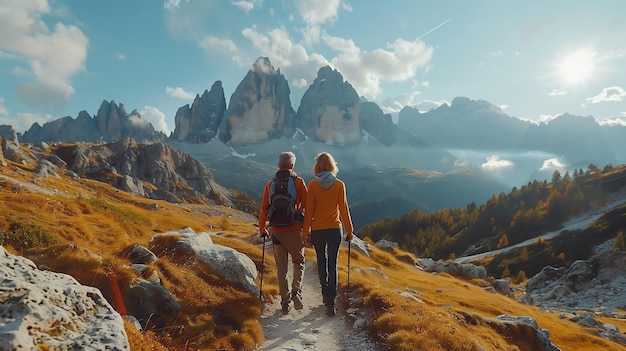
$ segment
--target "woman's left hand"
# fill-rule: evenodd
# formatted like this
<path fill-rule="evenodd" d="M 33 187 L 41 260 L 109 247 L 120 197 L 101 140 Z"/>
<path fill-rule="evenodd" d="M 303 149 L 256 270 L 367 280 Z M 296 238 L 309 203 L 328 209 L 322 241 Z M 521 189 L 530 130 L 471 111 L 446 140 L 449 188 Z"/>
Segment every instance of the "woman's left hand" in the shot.
<path fill-rule="evenodd" d="M 352 241 L 353 237 L 353 233 L 347 233 L 345 237 L 345 240 L 348 241 Z"/>

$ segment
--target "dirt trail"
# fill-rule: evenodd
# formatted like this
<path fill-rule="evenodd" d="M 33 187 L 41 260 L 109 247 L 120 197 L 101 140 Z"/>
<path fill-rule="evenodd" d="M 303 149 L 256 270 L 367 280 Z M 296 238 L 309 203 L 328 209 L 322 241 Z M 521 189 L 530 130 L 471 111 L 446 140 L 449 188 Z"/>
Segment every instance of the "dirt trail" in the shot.
<path fill-rule="evenodd" d="M 263 311 L 262 320 L 266 341 L 259 349 L 260 351 L 279 350 L 297 351 L 302 350 L 340 350 L 377 351 L 382 349 L 367 336 L 365 330 L 353 327 L 359 324 L 354 322 L 355 316 L 359 315 L 358 310 L 351 308 L 347 309 L 347 296 L 343 294 L 337 297 L 337 314 L 333 317 L 326 316 L 321 294 L 315 263 L 307 259 L 302 292 L 304 307 L 300 312 L 292 308 L 288 315 L 282 315 L 279 298 L 272 303 L 267 303 Z M 291 282 L 291 268 L 288 274 Z"/>

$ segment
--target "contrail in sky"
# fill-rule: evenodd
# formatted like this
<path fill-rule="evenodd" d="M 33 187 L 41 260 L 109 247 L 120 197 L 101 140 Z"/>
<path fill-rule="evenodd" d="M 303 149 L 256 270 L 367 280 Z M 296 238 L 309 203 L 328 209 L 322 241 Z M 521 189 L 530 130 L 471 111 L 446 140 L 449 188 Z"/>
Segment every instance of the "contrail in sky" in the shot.
<path fill-rule="evenodd" d="M 451 20 L 452 20 L 452 17 L 446 20 L 428 31 L 419 37 L 418 38 L 418 39 L 422 39 L 422 38 L 436 30 L 447 23 Z"/>

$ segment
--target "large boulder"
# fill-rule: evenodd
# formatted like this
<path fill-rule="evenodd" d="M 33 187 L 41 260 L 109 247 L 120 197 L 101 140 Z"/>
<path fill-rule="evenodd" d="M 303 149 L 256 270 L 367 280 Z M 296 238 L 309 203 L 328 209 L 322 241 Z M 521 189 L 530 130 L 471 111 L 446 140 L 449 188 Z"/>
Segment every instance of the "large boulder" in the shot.
<path fill-rule="evenodd" d="M 181 237 L 173 250 L 189 257 L 196 257 L 202 262 L 212 268 L 226 280 L 242 287 L 256 296 L 260 293 L 255 283 L 258 272 L 255 263 L 246 255 L 232 248 L 217 244 L 214 244 L 208 233 L 195 233 L 190 227 L 180 231 L 172 231 L 161 234 L 156 234 L 155 237 L 162 236 L 181 236 Z"/>
<path fill-rule="evenodd" d="M 81 285 L 70 275 L 39 270 L 33 262 L 23 257 L 11 255 L 0 245 L 0 316 L 0 349 L 21 351 L 46 349 L 55 350 L 114 350 L 121 351 L 130 349 L 122 318 L 106 300 L 98 289 Z"/>
<path fill-rule="evenodd" d="M 14 143 L 19 143 L 18 137 L 16 132 L 14 128 L 12 126 L 8 125 L 0 125 L 0 138 L 3 139 L 8 139 L 6 140 L 11 141 Z"/>

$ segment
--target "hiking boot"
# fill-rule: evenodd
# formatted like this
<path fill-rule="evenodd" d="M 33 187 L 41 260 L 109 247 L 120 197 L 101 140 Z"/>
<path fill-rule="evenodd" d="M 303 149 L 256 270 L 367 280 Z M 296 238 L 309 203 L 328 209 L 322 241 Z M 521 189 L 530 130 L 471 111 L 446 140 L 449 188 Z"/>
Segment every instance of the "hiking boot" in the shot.
<path fill-rule="evenodd" d="M 326 307 L 326 312 L 327 316 L 335 316 L 336 312 L 336 310 L 334 304 L 327 304 Z"/>
<path fill-rule="evenodd" d="M 294 303 L 294 308 L 297 310 L 301 310 L 303 309 L 303 305 L 301 293 L 299 292 L 297 292 L 293 294 L 292 299 Z"/>
<path fill-rule="evenodd" d="M 289 302 L 284 302 L 282 303 L 281 304 L 281 310 L 283 314 L 284 315 L 288 314 L 290 310 L 290 306 Z"/>

